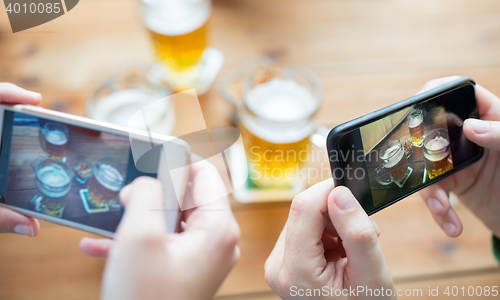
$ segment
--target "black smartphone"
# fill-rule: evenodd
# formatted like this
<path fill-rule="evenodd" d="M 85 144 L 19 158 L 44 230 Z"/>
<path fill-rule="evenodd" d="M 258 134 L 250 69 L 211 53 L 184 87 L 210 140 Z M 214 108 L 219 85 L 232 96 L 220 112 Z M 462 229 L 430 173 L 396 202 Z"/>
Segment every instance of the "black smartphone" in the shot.
<path fill-rule="evenodd" d="M 468 140 L 463 133 L 463 121 L 468 118 L 479 118 L 473 79 L 467 77 L 463 77 L 454 81 L 340 125 L 331 130 L 327 139 L 327 147 L 335 186 L 343 185 L 349 188 L 369 215 L 391 205 L 413 193 L 442 179 L 479 160 L 484 152 L 483 148 Z"/>

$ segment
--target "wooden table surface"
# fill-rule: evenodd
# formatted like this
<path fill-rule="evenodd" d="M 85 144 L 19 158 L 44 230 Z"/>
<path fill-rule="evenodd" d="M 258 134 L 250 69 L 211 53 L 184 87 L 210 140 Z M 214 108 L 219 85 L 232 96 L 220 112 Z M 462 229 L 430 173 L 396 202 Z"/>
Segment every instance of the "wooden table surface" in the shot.
<path fill-rule="evenodd" d="M 285 61 L 308 66 L 319 76 L 324 88 L 324 102 L 319 115 L 320 124 L 330 127 L 411 96 L 429 79 L 454 74 L 467 75 L 500 96 L 500 3 L 496 0 L 378 0 L 315 0 L 215 0 L 210 30 L 212 46 L 221 50 L 227 59 L 220 74 L 227 72 L 249 57 L 258 54 L 271 54 Z M 152 60 L 151 45 L 139 19 L 136 3 L 132 0 L 84 0 L 70 12 L 52 22 L 12 35 L 5 11 L 0 12 L 0 81 L 7 81 L 43 93 L 43 107 L 83 115 L 85 99 L 106 78 L 127 66 L 146 64 Z M 456 209 L 464 224 L 464 233 L 456 239 L 447 238 L 435 224 L 419 196 L 414 195 L 372 217 L 382 230 L 380 241 L 397 287 L 407 289 L 437 287 L 442 291 L 448 286 L 499 285 L 500 271 L 491 252 L 491 236 L 485 226 L 459 204 Z M 42 221 L 41 234 L 35 238 L 6 234 L 0 235 L 0 299 L 97 299 L 105 260 L 85 256 L 78 248 L 78 242 L 86 233 Z M 287 218 L 289 203 L 240 204 L 233 201 L 233 209 L 242 231 L 240 261 L 224 282 L 217 294 L 217 299 L 279 299 L 265 283 L 263 266 Z M 200 100 L 207 125 L 228 125 L 232 109 L 213 88 Z M 177 111 L 178 119 L 183 118 L 182 111 Z"/>

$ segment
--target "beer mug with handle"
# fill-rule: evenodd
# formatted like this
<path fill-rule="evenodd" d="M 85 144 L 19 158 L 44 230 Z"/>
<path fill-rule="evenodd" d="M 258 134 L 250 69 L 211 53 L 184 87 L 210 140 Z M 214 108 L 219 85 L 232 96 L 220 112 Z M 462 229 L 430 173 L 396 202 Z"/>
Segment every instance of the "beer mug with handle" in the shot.
<path fill-rule="evenodd" d="M 70 166 L 59 160 L 52 158 L 40 156 L 30 163 L 35 173 L 35 178 L 38 189 L 43 195 L 43 197 L 35 196 L 36 202 L 36 210 L 45 214 L 60 217 L 62 216 L 62 212 L 66 204 L 66 199 L 63 197 L 68 194 L 72 186 L 72 181 L 74 174 Z"/>
<path fill-rule="evenodd" d="M 322 101 L 322 88 L 318 77 L 309 69 L 303 66 L 278 64 L 268 57 L 258 56 L 248 60 L 221 79 L 218 84 L 219 93 L 236 107 L 236 121 L 241 132 L 245 149 L 250 182 L 258 188 L 271 189 L 286 189 L 295 185 L 301 178 L 299 173 L 308 161 L 309 145 L 312 143 L 323 149 L 325 148 L 325 138 L 329 130 L 317 124 L 316 116 Z M 235 85 L 239 86 L 238 91 L 233 90 Z"/>
<path fill-rule="evenodd" d="M 393 182 L 401 188 L 405 183 L 412 171 L 412 168 L 408 164 L 408 158 L 411 154 L 411 148 L 405 151 L 403 145 L 399 139 L 395 139 L 390 141 L 379 149 L 379 159 L 382 163 L 375 171 L 377 181 L 382 185 L 388 185 Z"/>
<path fill-rule="evenodd" d="M 88 181 L 89 199 L 93 206 L 98 207 L 102 207 L 109 203 L 108 202 L 116 197 L 124 184 L 124 177 L 122 167 L 125 165 L 110 157 L 106 157 L 101 159 L 95 164 L 91 175 Z"/>

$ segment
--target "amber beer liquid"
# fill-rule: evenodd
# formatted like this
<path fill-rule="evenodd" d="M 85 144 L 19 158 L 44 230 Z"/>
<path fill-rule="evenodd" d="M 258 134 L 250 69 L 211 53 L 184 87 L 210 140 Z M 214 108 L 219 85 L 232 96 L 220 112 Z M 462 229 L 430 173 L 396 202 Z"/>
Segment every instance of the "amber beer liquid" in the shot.
<path fill-rule="evenodd" d="M 107 202 L 117 196 L 122 186 L 123 186 L 124 178 L 116 168 L 110 165 L 103 162 L 98 162 L 94 168 L 93 173 L 89 179 L 88 184 L 88 191 L 89 199 L 93 205 L 97 207 L 101 207 L 105 206 Z"/>
<path fill-rule="evenodd" d="M 408 125 L 410 134 L 413 144 L 420 147 L 423 143 L 424 131 L 423 116 L 423 112 L 420 110 L 413 110 L 408 116 Z"/>
<path fill-rule="evenodd" d="M 310 92 L 292 80 L 274 78 L 267 82 L 257 85 L 248 94 L 245 103 L 248 113 L 240 115 L 240 125 L 248 163 L 250 180 L 257 186 L 261 188 L 287 188 L 293 185 L 298 173 L 305 164 L 307 160 L 309 137 L 315 129 L 316 124 L 308 118 L 317 108 L 317 103 Z"/>
<path fill-rule="evenodd" d="M 144 23 L 147 29 L 150 34 L 157 59 L 165 65 L 167 69 L 167 79 L 172 86 L 176 89 L 192 87 L 200 72 L 200 63 L 203 52 L 207 46 L 207 25 L 211 12 L 211 2 L 207 0 L 163 0 L 146 5 L 144 12 Z"/>
<path fill-rule="evenodd" d="M 428 176 L 431 179 L 443 174 L 450 170 L 452 166 L 449 160 L 451 151 L 450 150 L 449 142 L 446 137 L 441 136 L 437 136 L 425 142 L 424 151 L 425 163 Z"/>
<path fill-rule="evenodd" d="M 390 147 L 381 157 L 384 161 L 384 166 L 390 173 L 391 177 L 394 181 L 403 182 L 407 176 L 408 170 L 408 163 L 407 158 L 403 149 L 400 144 Z"/>

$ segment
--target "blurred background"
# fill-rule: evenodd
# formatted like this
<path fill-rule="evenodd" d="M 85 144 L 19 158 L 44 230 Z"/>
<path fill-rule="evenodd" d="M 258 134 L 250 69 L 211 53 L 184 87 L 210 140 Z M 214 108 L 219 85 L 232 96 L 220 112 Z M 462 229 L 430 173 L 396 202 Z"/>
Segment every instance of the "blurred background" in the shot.
<path fill-rule="evenodd" d="M 250 57 L 257 55 L 267 55 L 281 61 L 306 66 L 318 76 L 324 91 L 317 119 L 319 124 L 332 128 L 341 123 L 412 96 L 430 79 L 451 75 L 470 76 L 495 94 L 500 96 L 500 2 L 495 0 L 315 0 L 213 0 L 211 14 L 206 30 L 208 45 L 222 52 L 225 59 L 217 78 L 226 74 Z M 85 116 L 85 102 L 107 79 L 132 66 L 150 65 L 155 59 L 151 37 L 143 25 L 138 0 L 83 0 L 68 13 L 48 23 L 13 34 L 5 10 L 0 11 L 0 81 L 10 82 L 43 94 L 42 107 Z M 373 216 L 382 231 L 380 241 L 397 287 L 407 289 L 432 287 L 494 285 L 500 283 L 500 271 L 491 251 L 491 235 L 484 225 L 458 203 L 456 209 L 464 224 L 464 233 L 456 239 L 448 238 L 434 222 L 424 203 L 417 194 Z M 78 249 L 78 241 L 87 233 L 41 221 L 41 234 L 35 238 L 6 234 L 0 236 L 0 299 L 92 299 L 98 297 L 102 271 L 106 260 L 86 256 Z M 240 260 L 217 293 L 216 299 L 279 299 L 265 283 L 263 265 L 286 221 L 290 202 L 241 204 L 232 199 L 232 206 L 242 231 Z M 199 99 L 207 126 L 232 125 L 234 109 L 212 86 Z M 180 122 L 187 117 L 181 107 L 176 107 L 176 121 Z"/>

